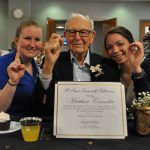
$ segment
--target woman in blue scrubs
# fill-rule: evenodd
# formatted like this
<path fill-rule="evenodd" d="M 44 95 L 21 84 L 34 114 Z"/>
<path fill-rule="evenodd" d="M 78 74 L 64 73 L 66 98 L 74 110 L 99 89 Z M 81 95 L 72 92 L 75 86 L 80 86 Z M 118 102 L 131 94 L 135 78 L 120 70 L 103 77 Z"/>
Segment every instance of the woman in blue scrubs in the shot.
<path fill-rule="evenodd" d="M 37 103 L 34 97 L 34 91 L 36 91 L 36 84 L 41 82 L 44 89 L 49 88 L 44 86 L 44 83 L 51 82 L 51 76 L 46 74 L 51 74 L 54 65 L 56 61 L 59 56 L 62 40 L 61 36 L 56 34 L 52 34 L 51 38 L 44 45 L 42 42 L 42 29 L 39 24 L 31 20 L 28 20 L 21 23 L 18 27 L 16 31 L 15 42 L 16 49 L 12 50 L 9 54 L 0 57 L 0 112 L 3 111 L 8 113 L 12 116 L 30 116 L 40 114 L 41 111 L 39 110 L 34 111 L 34 107 Z M 38 55 L 41 51 L 45 51 L 51 53 L 51 58 L 49 66 L 51 72 L 46 72 L 44 68 L 40 73 L 41 76 L 39 76 L 39 69 L 37 65 L 34 60 L 34 57 Z"/>
<path fill-rule="evenodd" d="M 16 49 L 12 51 L 8 54 L 0 57 L 0 112 L 4 111 L 14 116 L 26 116 L 30 115 L 31 116 L 33 112 L 33 106 L 32 102 L 33 96 L 32 97 L 36 82 L 38 78 L 39 73 L 38 68 L 33 58 L 39 54 L 42 49 L 42 30 L 40 26 L 40 25 L 33 21 L 29 20 L 21 23 L 17 29 L 16 33 L 15 40 Z"/>

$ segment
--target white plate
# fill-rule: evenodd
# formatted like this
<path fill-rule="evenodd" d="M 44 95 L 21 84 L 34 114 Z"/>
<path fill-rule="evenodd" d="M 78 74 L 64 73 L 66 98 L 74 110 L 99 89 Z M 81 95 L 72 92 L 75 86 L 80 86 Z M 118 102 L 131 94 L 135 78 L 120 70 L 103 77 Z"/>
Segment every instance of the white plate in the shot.
<path fill-rule="evenodd" d="M 11 133 L 21 129 L 21 124 L 20 123 L 15 121 L 11 121 L 10 125 L 10 129 L 5 131 L 0 131 L 0 135 L 1 134 Z"/>

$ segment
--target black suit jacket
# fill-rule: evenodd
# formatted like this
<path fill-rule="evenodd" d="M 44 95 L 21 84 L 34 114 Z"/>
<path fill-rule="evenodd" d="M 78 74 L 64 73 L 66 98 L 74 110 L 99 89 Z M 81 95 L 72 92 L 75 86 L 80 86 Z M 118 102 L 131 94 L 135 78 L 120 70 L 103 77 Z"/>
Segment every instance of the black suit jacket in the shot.
<path fill-rule="evenodd" d="M 146 58 L 146 60 L 145 58 L 141 66 L 144 70 L 145 72 L 145 74 L 142 78 L 138 79 L 134 79 L 133 77 L 135 91 L 136 95 L 136 97 L 138 97 L 138 93 L 141 92 L 145 92 L 149 91 L 150 93 L 150 58 Z"/>
<path fill-rule="evenodd" d="M 120 76 L 118 66 L 115 62 L 109 59 L 94 53 L 90 53 L 90 66 L 96 66 L 94 65 L 100 64 L 102 67 L 104 73 L 97 77 L 96 78 L 94 73 L 91 73 L 91 81 L 103 81 L 107 82 L 119 81 Z M 55 82 L 58 81 L 73 81 L 73 66 L 70 59 L 70 53 L 69 51 L 67 52 L 62 52 L 56 64 L 55 65 L 53 73 L 53 78 Z"/>
<path fill-rule="evenodd" d="M 34 97 L 36 97 L 33 104 L 34 104 L 35 108 L 36 114 L 41 115 L 51 115 L 52 117 L 54 105 L 54 85 L 59 81 L 73 81 L 73 66 L 71 62 L 70 53 L 70 51 L 66 52 L 62 52 L 59 57 L 54 67 L 53 72 L 53 78 L 49 87 L 47 91 L 44 90 L 41 84 L 39 79 L 37 84 Z M 118 66 L 115 62 L 110 59 L 104 57 L 97 54 L 93 53 L 90 52 L 90 66 L 94 66 L 98 64 L 99 64 L 102 66 L 102 70 L 104 73 L 97 77 L 96 78 L 94 73 L 91 73 L 91 81 L 98 82 L 111 82 L 115 81 L 116 82 L 120 80 L 120 75 L 119 71 Z"/>

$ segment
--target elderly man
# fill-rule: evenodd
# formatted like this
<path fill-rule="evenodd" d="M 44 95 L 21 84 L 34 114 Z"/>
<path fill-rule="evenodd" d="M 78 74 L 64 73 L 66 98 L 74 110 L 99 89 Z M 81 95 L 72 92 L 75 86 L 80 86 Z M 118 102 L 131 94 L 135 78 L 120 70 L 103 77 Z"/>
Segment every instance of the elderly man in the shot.
<path fill-rule="evenodd" d="M 55 65 L 53 72 L 53 80 L 56 81 L 118 81 L 119 79 L 119 75 L 118 70 L 116 66 L 111 60 L 99 55 L 92 53 L 89 48 L 92 43 L 93 43 L 96 33 L 94 29 L 93 21 L 87 16 L 81 15 L 83 14 L 79 14 L 75 13 L 77 14 L 72 14 L 67 21 L 65 27 L 65 31 L 64 33 L 69 47 L 69 51 L 61 53 Z M 97 65 L 99 64 L 99 68 L 101 69 L 101 73 L 99 76 L 95 75 L 99 72 L 93 72 L 90 69 L 91 65 L 95 67 Z M 45 60 L 50 59 L 48 55 L 46 55 Z M 47 60 L 45 64 L 48 62 Z"/>
<path fill-rule="evenodd" d="M 92 20 L 87 16 L 81 15 L 83 14 L 73 13 L 66 22 L 64 35 L 65 35 L 69 48 L 70 49 L 66 52 L 61 52 L 59 58 L 57 54 L 52 55 L 52 51 L 56 51 L 50 49 L 50 45 L 51 44 L 47 43 L 47 55 L 45 55 L 45 62 L 43 68 L 45 70 L 45 74 L 41 76 L 43 76 L 48 79 L 50 79 L 51 74 L 52 76 L 52 80 L 49 87 L 47 91 L 43 90 L 43 92 L 39 87 L 41 86 L 37 86 L 37 89 L 39 89 L 38 94 L 36 101 L 39 100 L 39 106 L 41 103 L 41 109 L 45 104 L 45 106 L 41 112 L 46 113 L 46 106 L 48 111 L 49 112 L 53 112 L 54 92 L 54 84 L 58 81 L 96 81 L 94 82 L 103 81 L 108 81 L 110 82 L 115 81 L 119 81 L 120 76 L 119 73 L 118 66 L 111 60 L 97 54 L 91 52 L 90 49 L 90 45 L 93 43 L 96 33 L 94 30 L 94 25 Z M 49 68 L 46 66 L 49 66 L 49 60 L 54 59 L 56 55 L 58 59 L 55 64 L 54 67 L 53 71 L 49 71 Z M 40 101 L 42 97 L 43 101 Z"/>

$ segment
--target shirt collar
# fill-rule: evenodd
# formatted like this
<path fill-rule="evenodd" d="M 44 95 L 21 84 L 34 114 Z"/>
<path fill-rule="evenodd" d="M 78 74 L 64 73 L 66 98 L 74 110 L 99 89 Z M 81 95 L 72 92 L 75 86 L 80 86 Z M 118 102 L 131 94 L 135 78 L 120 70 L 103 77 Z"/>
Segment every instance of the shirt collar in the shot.
<path fill-rule="evenodd" d="M 83 65 L 86 64 L 88 64 L 90 67 L 90 56 L 89 51 L 88 49 L 87 54 L 85 58 Z M 77 64 L 78 64 L 78 62 L 76 58 L 74 56 L 71 50 L 70 53 L 71 63 L 73 63 L 73 62 Z"/>

